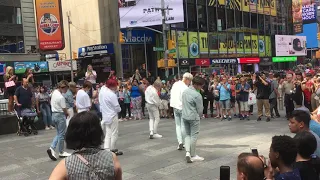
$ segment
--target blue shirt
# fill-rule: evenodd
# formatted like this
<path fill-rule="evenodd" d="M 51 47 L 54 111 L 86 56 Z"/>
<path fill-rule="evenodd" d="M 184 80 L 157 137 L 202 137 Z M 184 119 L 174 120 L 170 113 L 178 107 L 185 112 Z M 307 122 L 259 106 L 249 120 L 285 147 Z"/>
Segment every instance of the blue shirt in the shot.
<path fill-rule="evenodd" d="M 136 98 L 140 96 L 141 96 L 141 94 L 138 86 L 132 86 L 131 91 L 131 97 Z"/>
<path fill-rule="evenodd" d="M 226 83 L 227 89 L 225 89 L 225 87 L 219 83 L 218 87 L 217 85 L 217 90 L 219 90 L 220 97 L 220 101 L 229 100 L 231 99 L 231 94 L 230 96 L 231 91 L 230 91 L 231 89 L 230 84 Z"/>
<path fill-rule="evenodd" d="M 130 92 L 131 91 L 127 90 L 122 91 L 124 92 L 124 103 L 129 104 L 131 100 L 130 99 Z"/>
<path fill-rule="evenodd" d="M 276 175 L 275 178 L 275 180 L 301 180 L 300 173 L 298 169 L 294 169 L 292 172 L 288 172 Z"/>
<path fill-rule="evenodd" d="M 243 91 L 245 90 L 249 90 L 251 88 L 249 84 L 247 82 L 244 86 L 243 90 L 242 88 L 242 84 L 238 84 L 236 88 L 236 90 L 240 90 L 239 95 L 239 101 L 243 102 L 247 102 L 249 97 L 249 92 Z"/>
<path fill-rule="evenodd" d="M 311 120 L 309 125 L 309 129 L 319 136 L 320 138 L 320 124 L 317 122 L 313 120 Z"/>
<path fill-rule="evenodd" d="M 74 102 L 73 93 L 69 90 L 64 94 L 62 95 L 64 96 L 66 103 L 66 108 L 68 109 L 72 107 L 74 107 Z"/>

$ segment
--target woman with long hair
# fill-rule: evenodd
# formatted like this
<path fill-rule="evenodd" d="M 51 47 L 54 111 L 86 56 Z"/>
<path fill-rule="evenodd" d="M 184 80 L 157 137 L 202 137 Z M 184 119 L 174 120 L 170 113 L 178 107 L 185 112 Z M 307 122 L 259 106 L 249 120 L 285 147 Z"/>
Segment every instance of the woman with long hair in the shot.
<path fill-rule="evenodd" d="M 132 109 L 132 113 L 134 117 L 135 120 L 141 120 L 142 118 L 142 105 L 141 107 L 142 101 L 141 90 L 139 89 L 139 85 L 137 80 L 135 79 L 134 78 L 133 83 L 131 89 L 131 97 Z"/>
<path fill-rule="evenodd" d="M 23 78 L 26 78 L 29 83 L 29 87 L 34 87 L 32 86 L 36 83 L 35 82 L 32 69 L 30 68 L 26 68 L 26 70 L 23 76 Z"/>
<path fill-rule="evenodd" d="M 85 80 L 86 80 L 92 83 L 92 84 L 96 84 L 97 74 L 95 70 L 94 72 L 92 65 L 88 65 L 87 68 L 87 70 L 85 74 Z"/>
<path fill-rule="evenodd" d="M 36 102 L 37 112 L 42 114 L 42 118 L 46 128 L 45 128 L 46 130 L 53 129 L 55 128 L 52 125 L 52 118 L 50 104 L 50 97 L 48 93 L 47 92 L 46 87 L 42 86 L 41 85 L 39 93 L 36 97 Z"/>
<path fill-rule="evenodd" d="M 18 80 L 18 78 L 15 74 L 14 76 L 13 67 L 9 66 L 6 68 L 6 72 L 3 78 L 4 78 L 6 94 L 8 95 L 8 110 L 9 114 L 14 114 L 13 110 L 14 104 L 14 96 L 16 87 L 16 83 Z"/>

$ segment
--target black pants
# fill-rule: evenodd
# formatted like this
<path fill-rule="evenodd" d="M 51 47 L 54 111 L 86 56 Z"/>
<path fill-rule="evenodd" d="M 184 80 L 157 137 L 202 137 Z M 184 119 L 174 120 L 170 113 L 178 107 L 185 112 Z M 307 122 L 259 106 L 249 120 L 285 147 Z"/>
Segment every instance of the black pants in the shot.
<path fill-rule="evenodd" d="M 125 108 L 125 115 L 127 111 L 128 113 L 129 119 L 131 116 L 131 110 L 130 103 L 126 103 L 124 104 Z"/>
<path fill-rule="evenodd" d="M 249 113 L 252 113 L 253 111 L 253 105 L 250 105 L 249 108 L 250 108 Z"/>
<path fill-rule="evenodd" d="M 286 117 L 288 118 L 290 116 L 294 109 L 294 105 L 291 95 L 285 94 L 284 101 L 285 106 L 286 110 Z"/>
<path fill-rule="evenodd" d="M 121 110 L 118 117 L 121 118 L 125 118 L 126 117 L 126 113 L 125 104 L 123 101 L 119 101 L 119 104 L 121 108 Z"/>
<path fill-rule="evenodd" d="M 275 115 L 278 116 L 280 116 L 278 109 L 277 102 L 277 98 L 272 98 L 274 99 L 269 99 L 270 107 L 270 111 L 272 118 L 274 116 L 273 111 L 274 110 L 275 111 Z"/>

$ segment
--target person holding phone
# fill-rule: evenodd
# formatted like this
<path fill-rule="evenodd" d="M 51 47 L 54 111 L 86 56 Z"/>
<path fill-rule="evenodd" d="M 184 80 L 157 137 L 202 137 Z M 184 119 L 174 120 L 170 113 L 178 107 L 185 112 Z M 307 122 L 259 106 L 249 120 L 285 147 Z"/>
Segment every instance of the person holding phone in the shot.
<path fill-rule="evenodd" d="M 95 70 L 94 72 L 92 65 L 88 65 L 87 68 L 87 72 L 85 74 L 85 80 L 86 80 L 92 83 L 93 84 L 97 83 L 96 82 L 97 74 Z"/>
<path fill-rule="evenodd" d="M 23 79 L 24 77 L 27 81 L 30 88 L 32 88 L 35 83 L 33 72 L 34 71 L 30 68 L 26 68 L 26 70 L 23 76 Z"/>
<path fill-rule="evenodd" d="M 5 84 L 5 87 L 6 93 L 8 97 L 8 113 L 13 115 L 14 114 L 13 110 L 14 108 L 14 96 L 16 88 L 16 82 L 18 81 L 18 77 L 15 75 L 14 74 L 13 67 L 9 66 L 6 68 L 6 72 L 4 76 L 3 76 Z"/>

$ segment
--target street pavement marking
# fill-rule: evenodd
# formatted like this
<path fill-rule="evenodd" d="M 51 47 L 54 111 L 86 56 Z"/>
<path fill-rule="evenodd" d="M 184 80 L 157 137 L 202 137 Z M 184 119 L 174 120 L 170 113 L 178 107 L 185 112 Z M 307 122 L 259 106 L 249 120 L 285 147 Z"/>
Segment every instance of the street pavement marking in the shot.
<path fill-rule="evenodd" d="M 47 157 L 48 156 L 40 158 L 35 159 L 31 158 L 28 160 L 24 162 L 24 164 L 29 165 L 39 164 L 40 163 L 52 161 Z"/>
<path fill-rule="evenodd" d="M 20 168 L 22 167 L 16 164 L 10 164 L 12 165 L 2 166 L 0 168 L 0 173 L 8 171 L 12 171 L 16 169 Z"/>
<path fill-rule="evenodd" d="M 1 177 L 0 180 L 21 180 L 26 179 L 30 177 L 28 174 L 24 173 L 19 173 L 11 175 L 5 177 Z"/>

